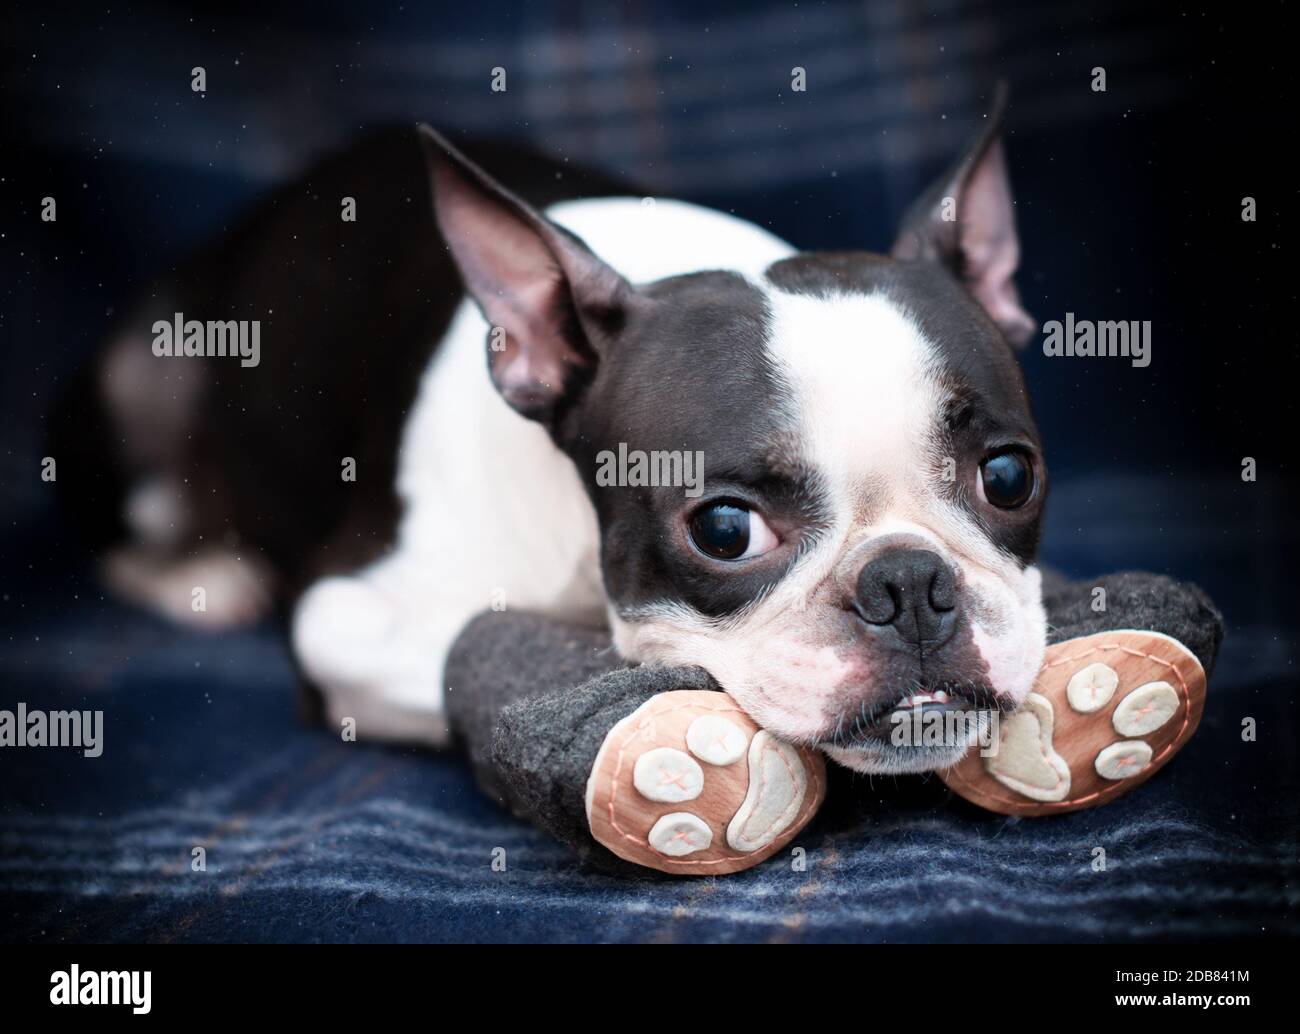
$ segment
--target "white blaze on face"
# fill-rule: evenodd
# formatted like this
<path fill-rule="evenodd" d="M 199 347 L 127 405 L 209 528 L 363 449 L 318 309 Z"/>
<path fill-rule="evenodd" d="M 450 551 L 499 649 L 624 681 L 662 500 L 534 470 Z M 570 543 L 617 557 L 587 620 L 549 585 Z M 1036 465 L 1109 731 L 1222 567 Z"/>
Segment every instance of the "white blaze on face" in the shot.
<path fill-rule="evenodd" d="M 704 666 L 760 724 L 789 740 L 811 740 L 826 734 L 827 715 L 871 685 L 870 661 L 845 607 L 862 566 L 883 549 L 909 546 L 938 552 L 957 573 L 974 640 L 995 690 L 1018 704 L 1030 690 L 1043 658 L 1046 632 L 1037 570 L 1023 569 L 992 542 L 973 516 L 950 500 L 951 486 L 942 484 L 945 396 L 940 359 L 912 317 L 882 294 L 820 297 L 772 290 L 768 353 L 791 425 L 788 446 L 798 461 L 819 475 L 829 522 L 817 542 L 760 602 L 728 621 L 710 622 L 673 600 L 646 608 L 632 619 L 613 618 L 617 646 L 630 659 Z M 975 472 L 957 467 L 973 495 Z"/>
<path fill-rule="evenodd" d="M 789 386 L 802 460 L 821 472 L 833 494 L 831 509 L 835 520 L 847 525 L 882 490 L 898 493 L 924 492 L 935 458 L 926 451 L 938 427 L 943 399 L 937 380 L 938 365 L 915 323 L 883 296 L 842 295 L 825 298 L 775 291 L 770 294 L 772 318 L 768 352 L 779 377 Z"/>

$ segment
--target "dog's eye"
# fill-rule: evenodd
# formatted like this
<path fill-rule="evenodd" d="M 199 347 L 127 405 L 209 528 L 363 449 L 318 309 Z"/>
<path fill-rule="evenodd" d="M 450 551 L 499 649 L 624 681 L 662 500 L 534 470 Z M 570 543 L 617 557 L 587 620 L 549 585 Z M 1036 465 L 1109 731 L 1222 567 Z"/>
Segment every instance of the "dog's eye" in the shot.
<path fill-rule="evenodd" d="M 744 559 L 766 553 L 778 544 L 776 536 L 758 514 L 742 505 L 727 503 L 714 503 L 705 506 L 695 512 L 689 520 L 689 530 L 692 541 L 700 551 L 715 559 L 730 561 Z"/>
<path fill-rule="evenodd" d="M 1027 457 L 1019 451 L 1010 450 L 994 454 L 983 461 L 980 467 L 979 487 L 981 496 L 994 506 L 1004 509 L 1014 509 L 1025 504 L 1033 494 L 1035 483 L 1032 465 Z"/>

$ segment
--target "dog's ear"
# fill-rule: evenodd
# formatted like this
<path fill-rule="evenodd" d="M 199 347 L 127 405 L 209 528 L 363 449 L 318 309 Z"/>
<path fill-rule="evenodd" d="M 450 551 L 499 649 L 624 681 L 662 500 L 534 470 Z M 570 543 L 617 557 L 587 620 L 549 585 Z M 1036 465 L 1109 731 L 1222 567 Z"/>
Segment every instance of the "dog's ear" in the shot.
<path fill-rule="evenodd" d="M 488 360 L 491 377 L 504 400 L 524 416 L 552 425 L 560 408 L 590 379 L 603 344 L 617 325 L 633 288 L 618 274 L 598 259 L 577 237 L 554 224 L 490 178 L 430 127 L 421 124 L 418 129 L 429 169 L 435 218 L 469 291 L 489 323 Z"/>
<path fill-rule="evenodd" d="M 891 253 L 898 259 L 940 261 L 960 278 L 1012 344 L 1020 348 L 1030 339 L 1036 324 L 1022 306 L 1013 279 L 1020 257 L 1010 185 L 1000 135 L 1001 124 L 1006 104 L 1006 87 L 999 83 L 987 123 L 949 173 L 938 182 L 908 210 Z"/>

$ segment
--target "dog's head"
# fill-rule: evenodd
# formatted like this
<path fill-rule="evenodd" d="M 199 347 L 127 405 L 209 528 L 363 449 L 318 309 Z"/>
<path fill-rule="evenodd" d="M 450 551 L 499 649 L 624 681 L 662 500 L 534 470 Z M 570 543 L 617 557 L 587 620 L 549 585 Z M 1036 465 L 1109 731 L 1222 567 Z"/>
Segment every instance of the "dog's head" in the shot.
<path fill-rule="evenodd" d="M 819 744 L 845 765 L 866 771 L 914 771 L 951 764 L 970 746 L 964 739 L 939 746 L 896 746 L 891 718 L 904 709 L 983 711 L 1016 707 L 1030 690 L 1043 658 L 1046 631 L 1037 570 L 1032 566 L 1047 480 L 1022 376 L 1008 342 L 1021 343 L 1033 329 L 1012 285 L 1019 250 L 996 117 L 946 177 L 909 212 L 890 257 L 861 252 L 796 254 L 769 267 L 760 282 L 718 269 L 634 286 L 592 254 L 582 242 L 500 188 L 430 131 L 425 134 L 438 221 L 469 287 L 493 329 L 488 351 L 491 376 L 509 405 L 545 426 L 578 466 L 600 518 L 603 570 L 617 646 L 631 660 L 703 665 L 760 724 L 791 741 Z M 620 448 L 668 469 L 702 455 L 704 477 L 698 493 L 648 477 L 612 486 L 600 474 Z"/>

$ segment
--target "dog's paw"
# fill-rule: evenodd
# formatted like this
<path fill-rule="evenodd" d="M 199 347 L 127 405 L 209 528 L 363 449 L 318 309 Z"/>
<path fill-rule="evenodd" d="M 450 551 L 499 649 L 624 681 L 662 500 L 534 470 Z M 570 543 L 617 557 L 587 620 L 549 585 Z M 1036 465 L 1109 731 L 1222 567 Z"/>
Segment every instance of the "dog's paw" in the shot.
<path fill-rule="evenodd" d="M 656 695 L 612 728 L 598 752 L 587 784 L 586 811 L 593 837 L 623 859 L 665 872 L 692 876 L 728 873 L 750 868 L 783 848 L 814 816 L 825 795 L 825 766 L 820 754 L 782 742 L 756 725 L 725 693 L 682 689 Z"/>
<path fill-rule="evenodd" d="M 205 547 L 183 556 L 172 556 L 140 546 L 122 546 L 108 553 L 102 564 L 102 577 L 114 592 L 175 622 L 198 630 L 219 632 L 256 623 L 271 612 L 273 576 L 267 564 L 251 552 L 238 554 L 220 547 Z"/>
<path fill-rule="evenodd" d="M 1149 778 L 1188 741 L 1201 719 L 1207 682 L 1205 672 L 1194 654 L 1176 640 L 1154 631 L 1122 630 L 1068 640 L 1050 647 L 1036 684 L 1021 710 L 1002 718 L 992 750 L 973 749 L 963 761 L 940 775 L 954 792 L 980 806 L 1002 814 L 1037 815 L 1071 811 L 1106 803 Z"/>

